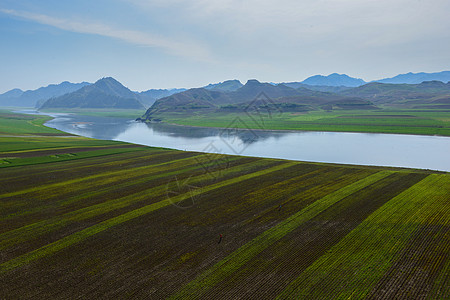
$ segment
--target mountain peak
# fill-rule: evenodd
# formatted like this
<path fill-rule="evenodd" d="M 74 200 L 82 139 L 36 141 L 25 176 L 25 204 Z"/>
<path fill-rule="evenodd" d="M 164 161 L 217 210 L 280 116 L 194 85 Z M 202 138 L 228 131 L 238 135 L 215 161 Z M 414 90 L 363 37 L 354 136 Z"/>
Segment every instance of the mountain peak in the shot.
<path fill-rule="evenodd" d="M 213 84 L 210 84 L 204 87 L 206 89 L 211 90 L 228 92 L 237 90 L 238 89 L 243 86 L 241 82 L 239 80 L 235 79 L 233 80 L 228 80 L 221 82 Z"/>
<path fill-rule="evenodd" d="M 112 77 L 104 77 L 93 84 L 84 87 L 74 92 L 66 94 L 56 98 L 51 98 L 42 104 L 41 108 L 98 108 L 129 108 L 138 109 L 143 108 L 142 104 L 139 101 L 139 96 L 138 96 Z"/>
<path fill-rule="evenodd" d="M 308 78 L 301 83 L 311 85 L 332 86 L 341 86 L 356 87 L 365 84 L 364 80 L 357 78 L 353 78 L 345 74 L 333 73 L 327 76 L 319 75 L 312 76 Z"/>
<path fill-rule="evenodd" d="M 250 85 L 261 84 L 260 81 L 259 81 L 255 79 L 249 79 L 245 85 L 248 86 L 246 85 Z"/>
<path fill-rule="evenodd" d="M 117 84 L 120 84 L 121 86 L 121 83 L 112 77 L 104 77 L 100 79 L 95 82 L 94 84 L 105 82 Z"/>
<path fill-rule="evenodd" d="M 124 86 L 118 81 L 112 77 L 105 77 L 97 81 L 91 86 L 88 88 L 91 89 L 96 88 L 107 94 L 121 97 L 128 98 L 137 99 L 137 97 L 135 93 L 134 93 L 126 87 Z"/>

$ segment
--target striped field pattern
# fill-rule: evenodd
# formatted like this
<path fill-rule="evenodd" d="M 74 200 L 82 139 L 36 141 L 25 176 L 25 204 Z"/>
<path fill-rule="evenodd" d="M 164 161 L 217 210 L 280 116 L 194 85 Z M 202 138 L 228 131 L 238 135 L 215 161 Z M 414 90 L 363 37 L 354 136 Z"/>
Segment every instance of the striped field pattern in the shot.
<path fill-rule="evenodd" d="M 198 153 L 146 147 L 63 135 L 22 137 L 15 135 L 29 132 L 30 124 L 14 135 L 0 138 L 0 299 L 115 299 L 122 298 L 147 299 L 450 299 L 450 174 L 427 171 L 296 162 L 284 160 Z"/>

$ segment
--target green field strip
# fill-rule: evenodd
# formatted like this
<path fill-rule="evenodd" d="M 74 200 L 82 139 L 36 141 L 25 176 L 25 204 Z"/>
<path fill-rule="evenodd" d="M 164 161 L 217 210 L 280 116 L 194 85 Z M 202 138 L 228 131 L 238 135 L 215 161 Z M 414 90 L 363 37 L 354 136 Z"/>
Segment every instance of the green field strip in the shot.
<path fill-rule="evenodd" d="M 159 202 L 148 205 L 107 220 L 65 237 L 57 241 L 15 258 L 4 263 L 0 264 L 0 274 L 1 274 L 31 262 L 37 259 L 50 255 L 67 247 L 80 242 L 89 237 L 105 230 L 111 227 L 152 212 L 159 209 L 184 200 L 197 195 L 238 182 L 284 169 L 293 165 L 298 164 L 293 162 L 286 162 L 267 169 L 243 175 L 214 184 L 205 187 L 201 189 L 194 190 Z"/>
<path fill-rule="evenodd" d="M 0 155 L 12 155 L 22 153 L 31 153 L 42 152 L 43 156 L 45 155 L 45 151 L 46 152 L 57 150 L 60 151 L 69 150 L 64 152 L 70 152 L 71 149 L 72 150 L 82 148 L 86 148 L 86 147 L 80 146 L 79 146 L 75 143 L 74 142 L 72 146 L 64 146 L 51 148 L 37 149 L 20 150 L 10 151 L 4 151 L 0 152 Z M 114 143 L 115 144 L 105 145 L 95 145 L 87 146 L 90 148 L 92 148 L 92 150 L 101 150 L 101 148 L 115 149 L 120 148 L 142 148 L 140 147 L 146 148 L 146 146 L 142 146 L 123 143 L 122 144 L 118 144 Z"/>
<path fill-rule="evenodd" d="M 125 169 L 106 172 L 101 173 L 79 178 L 68 180 L 67 181 L 50 184 L 46 186 L 42 186 L 34 187 L 18 191 L 8 193 L 0 194 L 0 198 L 6 198 L 19 195 L 23 195 L 34 192 L 40 192 L 51 193 L 51 191 L 55 189 L 59 189 L 63 187 L 68 190 L 68 185 L 75 184 L 92 183 L 96 179 L 105 179 L 109 181 L 114 177 L 123 177 L 143 170 L 147 170 L 151 168 L 158 168 L 163 165 L 169 164 L 175 162 L 175 161 L 164 162 L 164 163 Z M 194 159 L 193 157 L 187 157 L 180 160 L 185 160 Z M 204 157 L 207 154 L 203 154 Z"/>
<path fill-rule="evenodd" d="M 43 156 L 24 158 L 4 159 L 0 160 L 3 162 L 0 166 L 0 168 L 6 168 L 13 167 L 30 165 L 51 163 L 88 158 L 100 156 L 113 155 L 119 153 L 125 153 L 130 152 L 141 151 L 145 150 L 145 147 L 138 147 L 134 148 L 123 148 L 103 149 L 88 151 L 79 152 L 76 154 L 71 155 L 67 155 L 60 157 L 47 156 Z"/>
<path fill-rule="evenodd" d="M 158 148 L 149 147 L 145 147 L 146 153 L 147 151 L 150 155 L 154 153 L 155 155 L 160 153 L 177 152 L 179 151 L 174 150 L 169 150 Z M 123 159 L 132 161 L 137 159 L 139 155 L 145 155 L 140 151 L 135 153 L 118 154 L 118 156 L 124 156 Z M 38 165 L 34 166 L 29 166 L 26 168 L 33 168 L 34 171 L 39 172 L 43 172 L 48 171 L 49 167 L 46 165 Z M 19 175 L 24 175 L 20 173 L 20 168 L 18 167 L 19 168 L 14 168 L 2 170 L 2 173 L 8 173 L 12 174 L 16 173 Z M 68 161 L 67 163 L 66 161 L 66 168 L 68 167 L 72 164 L 77 164 L 76 160 L 72 162 Z M 108 156 L 103 158 L 96 158 L 101 161 L 98 162 L 102 164 L 101 159 L 108 160 Z M 118 160 L 117 163 L 121 163 Z M 133 154 L 137 156 L 132 156 Z M 90 159 L 85 159 L 88 160 Z"/>
<path fill-rule="evenodd" d="M 450 176 L 433 174 L 422 180 L 393 198 L 373 213 L 325 254 L 313 263 L 278 296 L 279 299 L 292 298 L 307 298 L 318 299 L 332 295 L 338 299 L 359 298 L 365 298 L 374 286 L 392 264 L 401 249 L 403 249 L 422 222 L 435 213 L 446 203 L 450 184 Z"/>
<path fill-rule="evenodd" d="M 171 298 L 190 298 L 202 295 L 230 274 L 234 272 L 262 251 L 302 224 L 304 223 L 335 203 L 357 191 L 392 174 L 392 172 L 386 171 L 381 171 L 346 186 L 314 202 L 305 208 L 268 230 L 240 248 L 197 277 Z"/>
<path fill-rule="evenodd" d="M 27 137 L 0 137 L 0 153 L 21 151 L 26 152 L 32 150 L 40 151 L 44 150 L 59 149 L 63 147 L 82 147 L 113 146 L 122 144 L 126 144 L 126 143 L 114 141 L 108 141 L 91 139 L 83 137 L 72 137 L 68 138 L 54 137 L 37 137 L 29 136 Z"/>
<path fill-rule="evenodd" d="M 119 209 L 123 208 L 147 198 L 145 201 L 150 201 L 149 195 L 154 199 L 158 197 L 166 196 L 166 181 L 161 185 L 152 187 L 143 191 L 122 197 L 86 207 L 57 216 L 27 225 L 16 229 L 4 232 L 0 234 L 0 250 L 7 248 L 34 238 L 40 235 L 49 233 L 73 222 L 81 221 Z M 177 169 L 170 172 L 165 171 L 146 178 L 141 182 L 146 182 L 161 178 L 169 178 L 176 175 L 185 174 L 194 169 L 191 165 L 184 169 Z M 194 177 L 190 177 L 190 180 L 198 185 L 203 180 L 209 178 L 209 174 L 202 174 Z M 95 194 L 86 196 L 87 197 L 100 197 L 106 191 L 110 192 L 111 186 L 103 190 L 99 191 Z M 264 165 L 268 163 L 261 159 L 262 164 L 258 164 L 252 161 L 246 164 L 259 165 Z M 237 171 L 230 167 L 227 172 L 233 174 Z M 240 165 L 235 168 L 240 168 L 244 165 Z"/>
<path fill-rule="evenodd" d="M 149 148 L 144 151 L 129 152 L 116 154 L 113 156 L 104 156 L 92 158 L 88 158 L 81 160 L 66 161 L 60 164 L 47 164 L 29 165 L 24 167 L 8 168 L 2 169 L 0 176 L 0 180 L 4 183 L 11 184 L 10 189 L 19 190 L 15 186 L 25 185 L 30 186 L 31 182 L 23 183 L 24 180 L 29 181 L 30 178 L 48 179 L 49 176 L 54 180 L 67 180 L 67 176 L 78 177 L 82 174 L 86 176 L 92 173 L 97 173 L 100 168 L 104 172 L 113 169 L 122 169 L 136 163 L 146 164 L 149 159 L 159 159 L 163 156 L 177 154 L 177 152 L 166 151 L 162 150 L 152 152 L 153 148 Z M 49 182 L 41 181 L 48 185 Z"/>

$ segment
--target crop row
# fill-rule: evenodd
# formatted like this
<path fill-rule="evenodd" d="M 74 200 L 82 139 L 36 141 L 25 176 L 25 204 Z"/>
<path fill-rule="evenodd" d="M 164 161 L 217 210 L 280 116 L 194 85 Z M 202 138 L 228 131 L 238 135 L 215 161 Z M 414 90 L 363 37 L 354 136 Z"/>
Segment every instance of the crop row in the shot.
<path fill-rule="evenodd" d="M 317 299 L 333 295 L 338 298 L 346 298 L 350 297 L 361 298 L 371 295 L 376 298 L 381 291 L 375 289 L 376 284 L 380 281 L 417 232 L 430 216 L 448 211 L 448 193 L 449 179 L 448 175 L 430 175 L 389 201 L 373 213 L 328 252 L 317 260 L 310 266 L 279 295 L 280 298 L 295 297 Z M 400 298 L 414 297 L 414 295 L 400 294 Z M 403 286 L 395 286 L 396 289 L 401 290 Z M 440 256 L 431 255 L 435 260 Z M 448 217 L 444 224 L 448 226 Z"/>

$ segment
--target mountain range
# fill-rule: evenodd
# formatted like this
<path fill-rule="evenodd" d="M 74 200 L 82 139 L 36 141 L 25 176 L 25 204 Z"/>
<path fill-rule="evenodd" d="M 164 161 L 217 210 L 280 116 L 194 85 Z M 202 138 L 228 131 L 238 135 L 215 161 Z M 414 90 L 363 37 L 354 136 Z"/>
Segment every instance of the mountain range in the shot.
<path fill-rule="evenodd" d="M 293 82 L 281 83 L 290 87 L 297 88 L 301 86 L 311 89 L 323 91 L 338 92 L 342 90 L 347 89 L 350 87 L 356 87 L 368 84 L 364 80 L 351 77 L 345 74 L 340 74 L 334 73 L 327 76 L 319 75 L 312 76 L 301 82 Z M 450 81 L 450 71 L 441 71 L 443 72 L 429 73 L 414 73 L 400 74 L 394 77 L 371 81 L 374 82 L 400 84 L 418 84 L 427 81 L 440 81 L 446 83 Z"/>
<path fill-rule="evenodd" d="M 425 72 L 417 73 L 413 73 L 401 74 L 391 78 L 382 79 L 380 80 L 376 80 L 376 82 L 384 83 L 403 84 L 401 83 L 412 84 L 417 84 L 421 83 L 425 81 L 440 81 L 446 83 L 450 81 L 450 71 L 441 71 L 443 72 L 431 73 L 423 73 Z"/>
<path fill-rule="evenodd" d="M 282 106 L 284 110 L 297 111 L 307 111 L 322 108 L 342 107 L 351 108 L 366 109 L 375 108 L 370 101 L 352 96 L 341 95 L 333 93 L 310 90 L 304 87 L 300 87 L 296 89 L 281 84 L 275 85 L 267 83 L 262 83 L 254 79 L 248 80 L 246 84 L 236 90 L 227 92 L 225 91 L 209 90 L 205 88 L 196 88 L 159 99 L 147 111 L 141 119 L 150 121 L 154 119 L 160 119 L 160 115 L 166 113 L 193 113 L 213 111 L 235 112 L 245 111 L 250 106 L 254 109 L 262 109 L 269 106 Z"/>
<path fill-rule="evenodd" d="M 358 97 L 368 99 L 362 90 L 377 89 L 378 86 L 372 83 L 409 84 L 419 84 L 424 81 L 439 81 L 445 83 L 450 81 L 450 70 L 436 73 L 413 73 L 401 74 L 394 77 L 377 80 L 368 84 L 361 79 L 351 77 L 347 75 L 334 73 L 327 76 L 317 75 L 308 78 L 301 82 L 286 82 L 278 84 L 261 83 L 256 80 L 250 80 L 244 85 L 237 79 L 207 85 L 201 88 L 188 90 L 183 88 L 175 89 L 152 89 L 141 92 L 130 91 L 114 79 L 100 80 L 93 84 L 87 82 L 77 83 L 63 82 L 59 84 L 54 84 L 34 90 L 25 91 L 14 89 L 0 95 L 0 106 L 37 107 L 63 106 L 72 107 L 77 106 L 89 108 L 91 104 L 96 107 L 100 106 L 105 108 L 122 106 L 128 103 L 134 108 L 139 106 L 134 100 L 132 105 L 129 99 L 134 99 L 139 102 L 145 107 L 151 107 L 157 100 L 177 95 L 173 98 L 163 100 L 167 105 L 171 102 L 197 106 L 205 106 L 209 107 L 211 103 L 219 102 L 225 105 L 229 104 L 244 103 L 254 96 L 253 91 L 257 84 L 259 90 L 271 98 L 294 97 L 302 96 L 304 101 L 306 97 L 319 98 L 348 97 L 358 95 Z M 391 96 L 403 92 L 384 91 L 381 95 L 369 97 L 373 102 L 382 99 L 387 99 Z M 360 91 L 353 89 L 356 87 L 366 87 Z M 386 90 L 398 90 L 395 88 L 382 88 Z M 163 108 L 160 100 L 157 106 Z M 45 104 L 48 99 L 53 99 L 49 103 Z M 58 98 L 66 100 L 54 100 Z M 61 104 L 67 101 L 71 103 Z M 107 97 L 111 98 L 108 103 Z"/>
<path fill-rule="evenodd" d="M 195 88 L 157 100 L 140 119 L 146 121 L 151 121 L 164 119 L 164 114 L 171 113 L 183 113 L 188 115 L 211 112 L 245 112 L 250 108 L 257 111 L 272 109 L 279 109 L 286 112 L 302 112 L 314 110 L 334 110 L 338 109 L 353 110 L 375 109 L 388 106 L 395 108 L 422 109 L 450 109 L 450 83 L 444 83 L 440 81 L 426 81 L 419 84 L 390 84 L 375 82 L 352 88 L 342 89 L 335 92 L 329 92 L 307 89 L 304 84 L 295 89 L 284 84 L 275 85 L 267 83 L 262 83 L 254 79 L 249 81 L 237 90 L 229 92 L 209 90 L 205 88 Z"/>

